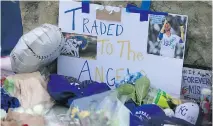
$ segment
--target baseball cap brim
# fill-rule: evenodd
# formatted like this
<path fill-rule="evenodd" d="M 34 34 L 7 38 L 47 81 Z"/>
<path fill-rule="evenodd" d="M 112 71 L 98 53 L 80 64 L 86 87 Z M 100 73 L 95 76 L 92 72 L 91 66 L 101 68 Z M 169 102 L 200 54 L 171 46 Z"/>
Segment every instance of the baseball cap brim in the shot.
<path fill-rule="evenodd" d="M 159 126 L 167 124 L 175 125 L 182 126 L 196 126 L 182 119 L 174 117 L 164 116 L 154 116 L 150 119 L 152 120 L 149 120 L 149 124 L 151 124 L 151 126 L 154 125 L 158 126 L 159 124 Z"/>

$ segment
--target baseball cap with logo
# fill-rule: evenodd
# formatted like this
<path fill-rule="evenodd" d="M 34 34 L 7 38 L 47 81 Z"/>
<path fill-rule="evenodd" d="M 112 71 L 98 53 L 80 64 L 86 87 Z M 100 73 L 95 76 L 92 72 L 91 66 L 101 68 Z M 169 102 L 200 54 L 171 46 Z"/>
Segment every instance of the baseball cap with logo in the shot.
<path fill-rule="evenodd" d="M 80 85 L 76 83 L 74 84 L 69 83 L 68 79 L 63 76 L 64 75 L 51 74 L 49 78 L 49 81 L 47 85 L 47 90 L 50 95 L 56 102 L 61 104 L 65 104 L 67 103 L 69 98 L 73 97 L 77 97 L 81 96 L 81 91 L 79 86 Z"/>
<path fill-rule="evenodd" d="M 183 120 L 186 121 L 191 124 L 196 126 L 200 126 L 202 122 L 202 114 L 203 116 L 202 110 L 199 106 L 198 104 L 191 102 L 187 102 L 189 103 L 185 103 L 178 106 L 177 107 L 175 111 L 175 117 Z"/>
<path fill-rule="evenodd" d="M 79 82 L 72 78 L 71 80 L 64 76 L 63 75 L 51 74 L 50 77 L 47 87 L 48 92 L 50 95 L 56 102 L 61 104 L 64 105 L 70 106 L 73 100 L 84 97 L 100 93 L 111 90 L 110 89 L 110 87 L 105 83 L 100 83 L 93 81 L 90 82 L 92 83 L 86 82 Z"/>
<path fill-rule="evenodd" d="M 183 126 L 201 126 L 202 120 L 203 115 L 202 110 L 199 106 L 198 104 L 192 102 L 189 102 L 182 104 L 176 107 L 175 112 L 175 113 L 174 117 L 162 116 L 158 117 L 156 116 L 151 119 L 152 122 L 157 122 L 159 124 L 171 124 Z"/>
<path fill-rule="evenodd" d="M 163 110 L 158 106 L 154 104 L 145 104 L 143 105 L 138 107 L 133 110 L 130 116 L 130 126 L 136 125 L 139 126 L 151 126 L 147 123 L 150 122 L 149 120 L 153 119 L 151 118 L 153 117 L 157 117 L 166 116 Z M 139 119 L 136 119 L 137 116 Z M 138 120 L 140 119 L 140 121 Z"/>

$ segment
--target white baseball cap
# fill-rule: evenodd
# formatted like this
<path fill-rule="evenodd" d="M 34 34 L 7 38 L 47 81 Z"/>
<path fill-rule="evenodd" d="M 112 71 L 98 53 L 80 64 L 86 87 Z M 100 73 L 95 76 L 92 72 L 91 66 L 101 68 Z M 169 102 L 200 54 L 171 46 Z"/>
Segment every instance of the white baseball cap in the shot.
<path fill-rule="evenodd" d="M 191 102 L 187 102 L 189 103 L 185 103 L 178 106 L 177 107 L 175 110 L 175 114 L 174 117 L 177 118 L 181 119 L 188 122 L 189 123 L 196 126 L 200 126 L 202 122 L 202 118 L 201 120 L 203 113 L 202 115 L 202 110 L 198 104 Z"/>
<path fill-rule="evenodd" d="M 201 126 L 203 115 L 202 109 L 201 109 L 197 103 L 189 102 L 188 103 L 184 103 L 176 107 L 174 116 L 173 117 L 165 116 L 157 116 L 153 118 L 153 116 L 151 121 L 157 123 L 155 124 L 159 124 L 159 126 L 163 124 L 164 125 L 170 124 L 174 125 L 187 126 Z"/>

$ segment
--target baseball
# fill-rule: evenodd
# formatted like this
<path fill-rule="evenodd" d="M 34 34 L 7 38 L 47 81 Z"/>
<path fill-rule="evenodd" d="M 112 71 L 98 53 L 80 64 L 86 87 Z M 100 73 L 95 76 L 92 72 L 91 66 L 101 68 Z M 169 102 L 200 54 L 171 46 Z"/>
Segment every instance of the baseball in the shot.
<path fill-rule="evenodd" d="M 22 73 L 33 72 L 37 71 L 42 67 L 47 65 L 57 58 L 60 54 L 60 50 L 61 50 L 64 44 L 64 38 L 58 27 L 55 26 L 50 24 L 44 24 L 41 26 L 36 28 L 24 35 L 20 38 L 17 44 L 10 54 L 12 70 L 15 72 Z"/>

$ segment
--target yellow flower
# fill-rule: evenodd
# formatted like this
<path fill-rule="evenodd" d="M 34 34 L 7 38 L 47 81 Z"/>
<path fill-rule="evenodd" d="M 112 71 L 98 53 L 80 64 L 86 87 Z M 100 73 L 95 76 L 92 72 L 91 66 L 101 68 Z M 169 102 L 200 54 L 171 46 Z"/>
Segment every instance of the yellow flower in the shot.
<path fill-rule="evenodd" d="M 76 114 L 77 112 L 78 114 L 79 110 L 78 108 L 73 108 L 71 111 L 71 116 L 73 119 Z"/>
<path fill-rule="evenodd" d="M 84 118 L 90 115 L 91 114 L 87 111 L 83 111 L 78 114 L 78 115 L 80 118 Z"/>

